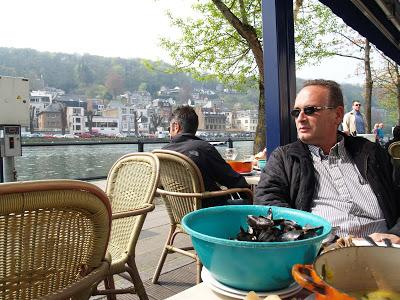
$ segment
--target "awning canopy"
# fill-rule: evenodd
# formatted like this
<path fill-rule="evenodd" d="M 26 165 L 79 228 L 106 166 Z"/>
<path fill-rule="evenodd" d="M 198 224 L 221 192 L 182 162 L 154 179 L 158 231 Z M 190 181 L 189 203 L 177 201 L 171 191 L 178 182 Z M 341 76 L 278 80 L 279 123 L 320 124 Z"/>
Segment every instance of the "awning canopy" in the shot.
<path fill-rule="evenodd" d="M 318 0 L 323 4 L 327 6 L 348 25 L 365 37 L 379 49 L 400 65 L 400 0 Z"/>

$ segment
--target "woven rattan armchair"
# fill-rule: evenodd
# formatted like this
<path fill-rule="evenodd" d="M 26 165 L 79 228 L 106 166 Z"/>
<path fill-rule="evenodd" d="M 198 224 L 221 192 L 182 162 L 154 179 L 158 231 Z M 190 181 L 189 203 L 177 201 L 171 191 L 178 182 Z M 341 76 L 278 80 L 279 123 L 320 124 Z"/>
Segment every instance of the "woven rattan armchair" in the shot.
<path fill-rule="evenodd" d="M 392 162 L 395 167 L 400 168 L 400 141 L 396 141 L 389 145 L 388 151 L 392 159 Z"/>
<path fill-rule="evenodd" d="M 193 247 L 183 247 L 179 248 L 174 245 L 174 240 L 177 234 L 182 233 L 186 234 L 181 225 L 181 221 L 184 215 L 201 208 L 202 199 L 227 195 L 240 192 L 248 194 L 251 200 L 253 195 L 250 189 L 244 188 L 235 188 L 218 191 L 205 191 L 202 175 L 196 164 L 188 157 L 175 151 L 163 150 L 154 150 L 153 153 L 159 158 L 160 164 L 160 184 L 162 188 L 157 189 L 157 193 L 161 195 L 165 203 L 170 221 L 170 231 L 163 251 L 153 278 L 153 283 L 157 283 L 166 258 L 169 253 L 176 252 L 193 258 L 196 262 L 197 270 L 196 279 L 197 283 L 201 282 L 200 274 L 202 265 L 197 255 L 193 250 Z"/>
<path fill-rule="evenodd" d="M 0 184 L 0 299 L 81 299 L 88 299 L 99 281 L 106 277 L 109 267 L 109 260 L 105 259 L 105 255 L 111 227 L 111 208 L 106 194 L 94 185 L 85 182 L 70 180 L 53 180 L 51 181 L 35 181 L 6 183 Z"/>
<path fill-rule="evenodd" d="M 148 298 L 138 271 L 135 261 L 135 248 L 147 213 L 154 210 L 153 200 L 158 183 L 159 175 L 159 162 L 156 156 L 150 153 L 131 153 L 120 158 L 111 168 L 107 179 L 106 192 L 110 200 L 112 208 L 112 230 L 108 250 L 112 258 L 111 268 L 105 284 L 105 290 L 97 290 L 95 294 L 107 294 L 109 299 L 115 299 L 115 294 L 130 293 L 136 293 L 141 300 Z M 134 287 L 121 289 L 116 289 L 113 278 L 113 274 L 117 274 L 127 272 L 130 276 Z"/>

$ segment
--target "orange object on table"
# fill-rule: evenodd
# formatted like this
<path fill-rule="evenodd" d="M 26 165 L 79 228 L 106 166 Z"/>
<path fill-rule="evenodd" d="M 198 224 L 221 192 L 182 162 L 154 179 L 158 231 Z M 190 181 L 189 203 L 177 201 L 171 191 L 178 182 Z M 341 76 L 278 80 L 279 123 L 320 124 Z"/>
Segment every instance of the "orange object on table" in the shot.
<path fill-rule="evenodd" d="M 227 160 L 227 162 L 232 168 L 234 170 L 239 173 L 248 173 L 252 172 L 252 162 L 250 161 L 233 161 Z"/>

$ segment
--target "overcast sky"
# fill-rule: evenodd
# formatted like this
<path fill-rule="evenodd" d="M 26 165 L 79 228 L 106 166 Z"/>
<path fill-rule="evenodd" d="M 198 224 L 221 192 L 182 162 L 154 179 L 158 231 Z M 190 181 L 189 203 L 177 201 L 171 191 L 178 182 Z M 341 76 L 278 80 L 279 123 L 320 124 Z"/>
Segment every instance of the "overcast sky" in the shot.
<path fill-rule="evenodd" d="M 41 51 L 87 54 L 113 57 L 159 59 L 169 61 L 167 54 L 159 45 L 159 37 L 172 37 L 178 34 L 177 30 L 170 27 L 169 22 L 164 12 L 168 8 L 173 9 L 175 14 L 184 15 L 190 14 L 190 5 L 193 0 L 86 0 L 7 0 L 2 2 L 1 8 L 0 47 L 31 48 Z M 297 77 L 312 78 L 316 77 L 336 80 L 340 82 L 359 83 L 363 80 L 353 75 L 356 65 L 353 60 L 344 58 L 326 60 L 318 67 L 308 67 L 297 71 Z"/>

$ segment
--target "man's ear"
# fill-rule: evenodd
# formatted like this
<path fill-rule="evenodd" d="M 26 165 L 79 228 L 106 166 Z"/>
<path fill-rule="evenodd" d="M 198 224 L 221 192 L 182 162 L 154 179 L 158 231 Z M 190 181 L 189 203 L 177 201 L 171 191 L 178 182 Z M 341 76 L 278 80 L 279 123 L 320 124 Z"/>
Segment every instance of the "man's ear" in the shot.
<path fill-rule="evenodd" d="M 179 122 L 174 123 L 176 124 L 177 132 L 180 133 L 183 131 L 183 128 Z"/>
<path fill-rule="evenodd" d="M 338 106 L 336 109 L 336 116 L 337 124 L 340 125 L 338 124 L 342 123 L 344 115 L 344 107 L 342 106 Z"/>

